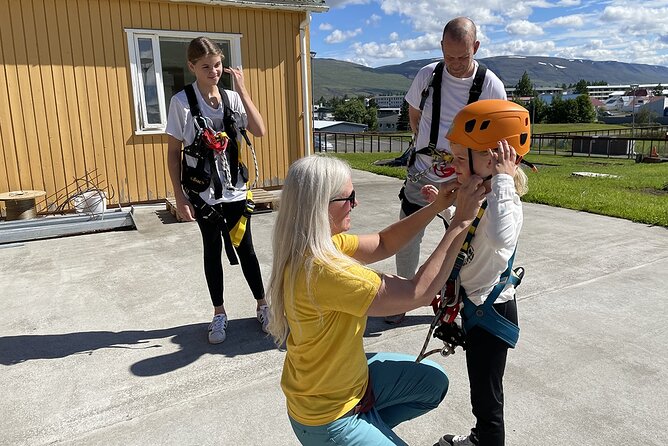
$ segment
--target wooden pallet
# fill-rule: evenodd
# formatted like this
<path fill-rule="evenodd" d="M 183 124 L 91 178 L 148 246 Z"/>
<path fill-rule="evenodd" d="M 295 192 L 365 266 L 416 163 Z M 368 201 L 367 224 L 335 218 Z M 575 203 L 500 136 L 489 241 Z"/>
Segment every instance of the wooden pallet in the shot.
<path fill-rule="evenodd" d="M 166 210 L 170 212 L 178 222 L 182 222 L 184 221 L 181 217 L 177 211 L 176 203 L 174 197 L 167 197 L 165 200 L 166 206 Z"/>
<path fill-rule="evenodd" d="M 254 204 L 255 202 L 255 213 L 261 213 L 270 212 L 276 208 L 280 199 L 278 192 L 269 191 L 262 189 L 252 189 L 253 199 Z"/>
<path fill-rule="evenodd" d="M 255 209 L 254 213 L 263 213 L 272 212 L 277 206 L 280 199 L 278 192 L 274 192 L 261 189 L 252 189 L 253 197 L 253 201 L 255 204 Z M 165 200 L 166 206 L 166 210 L 172 214 L 176 220 L 180 222 L 184 221 L 177 212 L 176 202 L 174 197 L 167 197 Z"/>

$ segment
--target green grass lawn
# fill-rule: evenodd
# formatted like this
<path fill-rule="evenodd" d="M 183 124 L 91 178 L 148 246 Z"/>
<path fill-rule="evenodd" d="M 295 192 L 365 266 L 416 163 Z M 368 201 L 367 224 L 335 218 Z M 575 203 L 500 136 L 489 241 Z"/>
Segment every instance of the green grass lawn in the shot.
<path fill-rule="evenodd" d="M 561 132 L 573 132 L 599 130 L 608 130 L 625 129 L 629 126 L 608 124 L 602 123 L 570 123 L 566 124 L 535 124 L 532 131 L 537 134 Z"/>
<path fill-rule="evenodd" d="M 529 192 L 523 197 L 523 201 L 543 204 L 627 219 L 635 222 L 668 227 L 668 163 L 650 164 L 637 164 L 633 160 L 529 154 L 527 158 L 540 169 L 537 173 L 525 170 L 529 179 Z M 394 154 L 382 153 L 335 154 L 348 162 L 353 168 L 393 177 L 405 179 L 405 169 L 372 165 L 375 160 L 391 158 Z M 572 176 L 572 172 L 590 172 L 614 175 L 618 177 L 596 178 Z"/>

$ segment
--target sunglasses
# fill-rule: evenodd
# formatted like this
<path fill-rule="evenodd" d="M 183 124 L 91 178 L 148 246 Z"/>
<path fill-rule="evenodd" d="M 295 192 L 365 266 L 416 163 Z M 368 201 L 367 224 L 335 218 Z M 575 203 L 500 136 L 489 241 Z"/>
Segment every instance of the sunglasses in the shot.
<path fill-rule="evenodd" d="M 350 204 L 351 208 L 355 208 L 355 190 L 353 189 L 351 193 L 348 197 L 342 198 L 338 198 L 330 200 L 330 203 L 335 202 L 344 201 L 348 201 Z"/>

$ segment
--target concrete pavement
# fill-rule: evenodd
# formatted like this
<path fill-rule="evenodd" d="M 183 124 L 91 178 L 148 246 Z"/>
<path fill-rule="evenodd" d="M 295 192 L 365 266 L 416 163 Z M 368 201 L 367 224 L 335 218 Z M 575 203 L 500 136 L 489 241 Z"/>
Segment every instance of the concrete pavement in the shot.
<path fill-rule="evenodd" d="M 296 445 L 288 422 L 279 383 L 283 356 L 263 334 L 255 318 L 255 304 L 238 268 L 225 265 L 226 306 L 230 317 L 227 341 L 214 347 L 206 342 L 206 328 L 212 312 L 202 272 L 199 233 L 195 223 L 175 223 L 163 206 L 136 207 L 138 230 L 102 233 L 0 246 L 0 402 L 0 445 L 74 444 L 78 445 Z M 524 227 L 515 264 L 528 270 L 518 291 L 521 337 L 517 348 L 510 353 L 505 377 L 507 445 L 668 445 L 668 230 L 617 219 L 526 203 Z M 474 420 L 470 412 L 464 356 L 460 350 L 453 358 L 433 357 L 445 367 L 452 386 L 442 406 L 421 418 L 400 425 L 396 430 L 410 445 L 431 445 L 443 432 L 466 433 Z M 355 170 L 353 179 L 360 204 L 353 212 L 353 233 L 376 231 L 397 218 L 400 181 Z M 365 341 L 366 351 L 396 351 L 417 354 L 426 335 L 430 309 L 412 311 L 402 325 L 392 328 L 377 318 L 369 319 Z M 276 213 L 253 216 L 253 235 L 266 284 L 271 268 L 271 232 Z M 442 234 L 442 225 L 436 221 L 427 229 L 423 260 Z M 394 272 L 394 260 L 389 259 L 373 266 L 381 271 Z"/>

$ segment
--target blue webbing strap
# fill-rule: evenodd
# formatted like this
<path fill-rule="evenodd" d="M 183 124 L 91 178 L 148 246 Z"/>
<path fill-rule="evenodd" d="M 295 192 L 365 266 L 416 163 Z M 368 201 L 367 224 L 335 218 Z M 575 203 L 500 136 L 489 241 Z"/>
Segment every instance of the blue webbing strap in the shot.
<path fill-rule="evenodd" d="M 463 300 L 464 306 L 462 311 L 463 327 L 466 332 L 479 325 L 479 326 L 502 340 L 508 344 L 510 348 L 514 348 L 519 338 L 520 328 L 515 324 L 499 314 L 493 306 L 494 303 L 503 290 L 508 285 L 516 286 L 519 281 L 519 277 L 512 273 L 512 265 L 514 260 L 515 252 L 508 261 L 508 267 L 500 277 L 499 283 L 495 286 L 482 305 L 477 306 L 464 294 Z"/>

